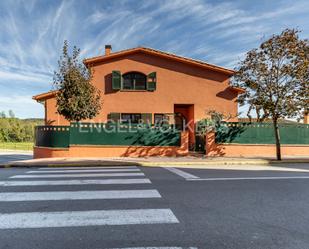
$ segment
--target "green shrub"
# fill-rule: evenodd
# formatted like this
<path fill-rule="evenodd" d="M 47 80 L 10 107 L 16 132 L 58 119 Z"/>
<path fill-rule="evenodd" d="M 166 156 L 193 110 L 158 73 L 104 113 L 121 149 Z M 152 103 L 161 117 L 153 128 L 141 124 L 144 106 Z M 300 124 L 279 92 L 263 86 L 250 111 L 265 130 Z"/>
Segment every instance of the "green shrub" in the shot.
<path fill-rule="evenodd" d="M 10 118 L 2 117 L 0 119 L 0 142 L 33 142 L 34 140 L 34 127 L 38 125 L 42 125 L 44 123 L 42 119 L 21 119 L 9 117 Z"/>

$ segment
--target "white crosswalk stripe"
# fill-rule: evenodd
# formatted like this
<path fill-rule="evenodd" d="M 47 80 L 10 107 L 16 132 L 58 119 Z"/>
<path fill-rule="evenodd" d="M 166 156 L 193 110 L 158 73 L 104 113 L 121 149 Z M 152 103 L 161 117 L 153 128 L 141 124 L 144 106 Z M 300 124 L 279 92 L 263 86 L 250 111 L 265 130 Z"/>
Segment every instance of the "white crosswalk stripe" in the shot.
<path fill-rule="evenodd" d="M 0 202 L 19 201 L 32 201 L 53 200 L 80 200 L 103 199 L 119 199 L 142 198 L 160 198 L 161 196 L 157 190 L 109 190 L 105 191 L 67 191 L 45 192 L 18 192 L 0 193 Z"/>
<path fill-rule="evenodd" d="M 109 179 L 87 180 L 83 179 L 73 180 L 65 180 L 37 181 L 39 180 L 33 181 L 0 181 L 0 186 L 44 186 L 69 185 L 113 185 L 120 184 L 118 185 L 131 184 L 149 184 L 152 182 L 148 179 L 144 178 L 137 179 L 134 178 L 130 179 Z"/>
<path fill-rule="evenodd" d="M 128 248 L 109 248 L 112 249 L 199 249 L 196 247 L 130 247 Z"/>
<path fill-rule="evenodd" d="M 82 211 L 60 212 L 34 212 L 24 213 L 2 214 L 0 216 L 0 229 L 13 229 L 28 228 L 65 227 L 88 226 L 111 225 L 123 225 L 146 224 L 155 224 L 178 223 L 180 222 L 178 220 L 170 209 L 133 209 L 129 210 L 100 210 Z"/>
<path fill-rule="evenodd" d="M 42 174 L 59 173 L 81 173 L 86 172 L 91 173 L 108 172 L 140 172 L 140 170 L 138 169 L 89 169 L 79 170 L 73 169 L 75 170 L 69 170 L 71 171 L 65 170 L 59 170 L 41 171 L 29 171 L 25 173 L 30 174 Z"/>
<path fill-rule="evenodd" d="M 129 176 L 144 176 L 144 173 L 98 173 L 94 174 L 41 174 L 37 175 L 33 174 L 25 175 L 18 175 L 12 176 L 9 178 L 74 178 L 93 177 L 110 177 Z"/>
<path fill-rule="evenodd" d="M 137 166 L 100 166 L 88 167 L 76 166 L 74 167 L 47 167 L 39 168 L 39 170 L 47 171 L 54 170 L 66 170 L 71 171 L 69 170 L 84 169 L 117 169 L 137 169 Z"/>
<path fill-rule="evenodd" d="M 182 170 L 176 168 L 170 167 L 165 167 L 165 169 L 171 172 L 175 173 L 175 174 L 180 176 L 187 180 L 188 179 L 198 179 L 200 178 L 196 176 L 188 173 Z"/>

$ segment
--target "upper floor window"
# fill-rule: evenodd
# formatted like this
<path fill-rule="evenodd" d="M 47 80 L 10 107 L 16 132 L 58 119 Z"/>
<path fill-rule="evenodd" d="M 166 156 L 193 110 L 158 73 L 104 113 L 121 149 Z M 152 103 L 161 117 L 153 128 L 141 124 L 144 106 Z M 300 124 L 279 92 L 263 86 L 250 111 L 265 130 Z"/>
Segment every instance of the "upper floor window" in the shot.
<path fill-rule="evenodd" d="M 147 78 L 144 74 L 136 72 L 129 72 L 131 73 L 127 73 L 122 76 L 123 78 L 123 89 L 132 90 L 146 90 Z"/>

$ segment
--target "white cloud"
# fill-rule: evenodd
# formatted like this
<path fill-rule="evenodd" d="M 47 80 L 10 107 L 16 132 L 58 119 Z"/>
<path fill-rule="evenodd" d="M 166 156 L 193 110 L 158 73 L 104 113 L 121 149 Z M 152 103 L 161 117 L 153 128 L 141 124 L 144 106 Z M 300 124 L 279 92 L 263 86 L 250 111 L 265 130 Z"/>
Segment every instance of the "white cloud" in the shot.
<path fill-rule="evenodd" d="M 26 95 L 13 95 L 11 96 L 1 96 L 0 100 L 0 104 L 6 104 L 4 105 L 13 104 L 11 103 L 17 104 L 17 105 L 22 103 L 25 104 L 31 104 L 35 102 L 32 100 L 32 96 Z"/>
<path fill-rule="evenodd" d="M 24 81 L 37 82 L 42 83 L 51 82 L 51 78 L 41 74 L 29 73 L 16 72 L 4 71 L 0 70 L 0 82 L 3 81 L 15 81 L 13 80 L 20 81 Z"/>
<path fill-rule="evenodd" d="M 36 118 L 44 118 L 44 106 L 35 102 L 36 101 L 32 100 L 32 96 L 26 95 L 22 95 L 2 96 L 0 94 L 0 111 L 3 111 L 8 112 L 9 110 L 13 110 L 13 111 L 17 117 L 23 118 L 27 118 L 31 117 Z"/>

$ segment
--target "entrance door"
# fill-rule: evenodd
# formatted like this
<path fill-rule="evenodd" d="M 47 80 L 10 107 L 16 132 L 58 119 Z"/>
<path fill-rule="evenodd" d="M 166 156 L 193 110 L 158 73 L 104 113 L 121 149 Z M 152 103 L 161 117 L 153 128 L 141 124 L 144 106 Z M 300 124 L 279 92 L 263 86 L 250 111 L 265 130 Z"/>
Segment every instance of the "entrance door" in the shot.
<path fill-rule="evenodd" d="M 190 150 L 194 150 L 195 138 L 195 133 L 194 114 L 194 105 L 192 104 L 175 104 L 174 107 L 175 122 L 176 128 L 180 128 L 180 130 L 185 130 L 189 132 L 189 148 Z"/>

